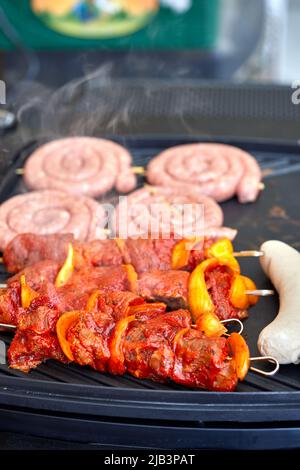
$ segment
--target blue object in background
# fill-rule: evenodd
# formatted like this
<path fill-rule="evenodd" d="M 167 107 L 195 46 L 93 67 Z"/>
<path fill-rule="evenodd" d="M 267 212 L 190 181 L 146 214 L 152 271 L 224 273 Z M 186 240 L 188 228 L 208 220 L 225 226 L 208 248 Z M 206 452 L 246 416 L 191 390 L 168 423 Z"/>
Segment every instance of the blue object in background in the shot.
<path fill-rule="evenodd" d="M 79 2 L 76 6 L 73 11 L 74 15 L 81 21 L 88 21 L 100 16 L 100 12 L 89 2 L 84 0 Z"/>

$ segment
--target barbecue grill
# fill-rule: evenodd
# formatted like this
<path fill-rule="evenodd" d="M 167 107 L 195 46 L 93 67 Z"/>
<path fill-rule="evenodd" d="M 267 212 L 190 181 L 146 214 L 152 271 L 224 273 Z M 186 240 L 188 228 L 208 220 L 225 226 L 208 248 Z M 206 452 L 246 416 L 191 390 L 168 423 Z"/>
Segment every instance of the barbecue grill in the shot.
<path fill-rule="evenodd" d="M 300 447 L 300 370 L 298 366 L 283 366 L 275 377 L 263 377 L 250 372 L 234 393 L 220 393 L 189 390 L 173 383 L 159 384 L 125 375 L 121 377 L 102 374 L 88 368 L 49 361 L 26 375 L 3 364 L 0 368 L 0 430 L 21 432 L 44 437 L 70 440 L 88 443 L 92 442 L 110 446 L 127 446 L 135 448 L 178 449 L 194 448 L 255 449 L 290 448 Z M 257 159 L 265 175 L 266 190 L 255 204 L 241 206 L 234 200 L 223 203 L 226 225 L 238 228 L 239 234 L 235 244 L 236 250 L 255 249 L 265 240 L 275 238 L 281 239 L 299 249 L 299 196 L 300 146 L 296 144 L 273 144 L 263 141 L 240 141 L 232 139 L 217 139 L 225 143 L 235 145 L 251 152 Z M 167 147 L 202 140 L 198 138 L 174 138 L 168 137 L 143 139 L 126 137 L 117 140 L 132 152 L 135 166 L 145 166 L 151 157 Z M 245 333 L 252 356 L 258 355 L 256 343 L 259 333 L 275 316 L 278 306 L 278 298 L 262 299 L 251 311 L 249 319 L 245 323 Z M 32 142 L 18 152 L 0 187 L 0 201 L 26 190 L 21 177 L 17 175 L 15 170 L 22 167 L 29 154 L 43 142 Z M 247 267 L 247 272 L 262 287 L 269 288 L 270 284 L 255 259 L 241 260 L 242 268 Z M 0 338 L 8 347 L 12 334 L 2 331 Z M 2 267 L 0 274 L 1 283 L 5 281 L 7 275 Z M 113 192 L 106 196 L 106 200 L 115 200 L 117 194 Z"/>

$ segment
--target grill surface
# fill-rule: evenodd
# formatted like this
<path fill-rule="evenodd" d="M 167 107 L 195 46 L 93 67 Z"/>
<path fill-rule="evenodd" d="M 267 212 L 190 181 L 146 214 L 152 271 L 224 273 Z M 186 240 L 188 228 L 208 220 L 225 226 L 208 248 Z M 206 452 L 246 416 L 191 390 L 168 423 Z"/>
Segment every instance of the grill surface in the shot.
<path fill-rule="evenodd" d="M 279 373 L 273 378 L 261 377 L 250 371 L 245 381 L 239 384 L 237 392 L 225 394 L 188 390 L 176 384 L 159 384 L 145 380 L 139 380 L 130 376 L 114 377 L 72 364 L 67 366 L 53 361 L 49 361 L 27 375 L 0 365 L 0 409 L 36 410 L 45 412 L 66 413 L 89 416 L 108 416 L 112 419 L 147 419 L 150 424 L 152 420 L 194 422 L 245 421 L 249 422 L 300 421 L 300 375 L 298 366 L 282 366 Z M 256 204 L 240 205 L 234 199 L 223 204 L 226 225 L 238 228 L 239 233 L 235 243 L 236 249 L 256 249 L 264 240 L 276 238 L 287 242 L 300 249 L 300 240 L 298 236 L 300 224 L 298 203 L 299 199 L 300 148 L 295 145 L 274 145 L 264 142 L 247 142 L 226 140 L 225 143 L 235 144 L 251 152 L 258 160 L 265 174 L 266 189 Z M 251 310 L 249 319 L 245 323 L 245 334 L 253 357 L 258 354 L 256 343 L 260 330 L 273 319 L 278 309 L 278 298 L 267 298 L 262 300 Z M 186 142 L 187 139 L 127 139 L 118 139 L 133 152 L 135 164 L 145 166 L 149 159 L 164 148 Z M 15 169 L 22 166 L 25 159 L 38 144 L 34 142 L 17 155 L 11 168 L 0 186 L 0 196 L 1 202 L 14 194 L 26 191 L 21 177 L 15 175 Z M 258 287 L 265 288 L 271 287 L 256 259 L 241 259 L 242 271 L 256 280 Z M 11 337 L 10 333 L 1 333 L 0 337 L 8 347 Z M 2 267 L 0 275 L 2 281 L 7 277 Z M 106 199 L 116 199 L 116 194 L 111 192 Z"/>

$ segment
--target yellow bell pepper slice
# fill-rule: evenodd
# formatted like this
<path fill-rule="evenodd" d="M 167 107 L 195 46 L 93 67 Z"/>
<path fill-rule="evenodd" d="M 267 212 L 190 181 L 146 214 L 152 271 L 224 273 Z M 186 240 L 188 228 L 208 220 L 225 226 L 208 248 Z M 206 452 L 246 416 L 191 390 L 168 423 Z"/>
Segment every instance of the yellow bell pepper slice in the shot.
<path fill-rule="evenodd" d="M 204 261 L 196 267 L 189 277 L 188 296 L 189 305 L 193 320 L 202 331 L 208 336 L 213 336 L 215 335 L 220 336 L 226 332 L 226 329 L 215 314 L 215 307 L 212 301 L 206 286 L 205 273 L 207 269 L 212 269 L 220 265 L 220 260 L 213 258 Z"/>
<path fill-rule="evenodd" d="M 24 273 L 20 278 L 21 290 L 21 304 L 23 308 L 29 308 L 29 307 L 31 303 L 39 294 L 30 287 L 26 282 L 26 281 Z"/>
<path fill-rule="evenodd" d="M 63 265 L 57 275 L 55 282 L 55 286 L 59 288 L 60 287 L 61 287 L 67 283 L 71 277 L 74 271 L 74 252 L 73 245 L 69 242 L 68 249 L 68 253 L 65 261 Z"/>
<path fill-rule="evenodd" d="M 250 366 L 250 354 L 249 349 L 243 337 L 237 333 L 232 333 L 228 339 L 227 342 L 230 351 L 230 355 L 235 364 L 237 376 L 239 380 L 243 380 L 247 374 Z"/>
<path fill-rule="evenodd" d="M 247 295 L 246 292 L 248 290 L 255 290 L 256 286 L 254 282 L 249 278 L 245 276 L 240 275 L 236 275 L 233 279 L 230 290 L 229 295 L 230 301 L 233 306 L 239 309 L 247 309 L 252 305 L 256 304 L 258 300 L 258 296 Z"/>

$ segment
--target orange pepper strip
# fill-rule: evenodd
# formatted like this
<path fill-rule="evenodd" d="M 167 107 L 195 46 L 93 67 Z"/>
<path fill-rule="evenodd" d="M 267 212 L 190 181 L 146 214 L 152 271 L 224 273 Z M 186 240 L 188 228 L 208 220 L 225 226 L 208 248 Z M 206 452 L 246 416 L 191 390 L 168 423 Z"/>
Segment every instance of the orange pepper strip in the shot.
<path fill-rule="evenodd" d="M 109 361 L 110 370 L 112 374 L 122 374 L 125 372 L 125 368 L 124 363 L 125 359 L 123 349 L 123 342 L 125 338 L 126 332 L 129 324 L 135 320 L 135 315 L 131 315 L 124 318 L 117 322 L 112 335 L 110 343 L 110 349 L 111 355 Z"/>
<path fill-rule="evenodd" d="M 138 277 L 137 273 L 134 268 L 133 265 L 129 264 L 125 264 L 121 266 L 123 266 L 127 272 L 128 277 L 129 289 L 132 293 L 136 293 L 137 291 L 137 283 Z"/>
<path fill-rule="evenodd" d="M 188 266 L 189 261 L 190 253 L 194 246 L 195 246 L 199 243 L 204 241 L 204 237 L 194 237 L 190 239 L 184 239 L 180 241 L 173 247 L 172 252 L 171 265 L 173 270 L 181 269 Z"/>
<path fill-rule="evenodd" d="M 61 287 L 66 284 L 72 275 L 74 271 L 74 251 L 73 247 L 71 243 L 69 243 L 68 248 L 68 253 L 65 261 L 63 265 L 57 275 L 55 281 L 55 286 L 57 287 Z"/>
<path fill-rule="evenodd" d="M 39 294 L 35 291 L 28 285 L 27 286 L 25 276 L 24 274 L 20 276 L 21 292 L 21 304 L 23 308 L 29 308 L 29 307 L 31 303 Z"/>
<path fill-rule="evenodd" d="M 246 309 L 250 307 L 250 305 L 254 305 L 258 300 L 258 296 L 250 296 L 245 293 L 246 290 L 255 290 L 256 286 L 254 282 L 249 278 L 241 275 L 236 275 L 233 279 L 230 290 L 229 295 L 231 304 L 235 307 L 241 309 Z"/>
<path fill-rule="evenodd" d="M 235 364 L 237 376 L 239 380 L 243 380 L 247 374 L 250 366 L 250 354 L 249 349 L 243 337 L 237 333 L 232 333 L 228 339 L 227 338 L 227 343 L 229 347 L 231 357 Z"/>
<path fill-rule="evenodd" d="M 88 312 L 92 312 L 96 307 L 96 303 L 101 294 L 101 291 L 97 290 L 91 294 L 88 300 L 86 305 L 86 309 Z"/>
<path fill-rule="evenodd" d="M 248 277 L 244 276 L 242 276 L 244 281 L 246 290 L 255 290 L 257 289 L 256 285 L 253 280 Z M 249 295 L 248 297 L 250 306 L 251 305 L 255 305 L 258 302 L 259 298 L 259 296 Z"/>
<path fill-rule="evenodd" d="M 80 311 L 71 311 L 65 313 L 61 315 L 57 322 L 56 327 L 56 331 L 59 343 L 64 354 L 70 361 L 74 361 L 74 357 L 71 350 L 70 345 L 67 339 L 67 333 L 72 324 L 76 323 L 79 320 L 81 313 Z"/>
<path fill-rule="evenodd" d="M 189 305 L 194 322 L 197 323 L 197 327 L 203 331 L 208 336 L 220 336 L 227 331 L 223 324 L 220 321 L 215 314 L 215 307 L 212 301 L 206 286 L 205 275 L 206 270 L 215 268 L 221 264 L 220 260 L 213 258 L 204 261 L 198 265 L 190 275 L 188 289 L 188 295 Z"/>
<path fill-rule="evenodd" d="M 245 294 L 245 283 L 242 276 L 238 275 L 233 278 L 233 279 L 229 293 L 229 296 L 231 304 L 235 307 L 239 309 L 247 309 L 249 306 L 249 296 Z"/>

